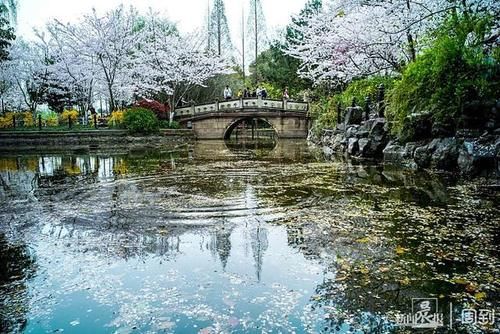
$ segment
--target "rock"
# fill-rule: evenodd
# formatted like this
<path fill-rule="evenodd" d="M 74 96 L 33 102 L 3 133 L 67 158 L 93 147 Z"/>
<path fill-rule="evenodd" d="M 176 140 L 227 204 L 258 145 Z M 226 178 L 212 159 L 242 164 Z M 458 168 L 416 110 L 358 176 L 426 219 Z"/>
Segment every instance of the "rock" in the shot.
<path fill-rule="evenodd" d="M 358 151 L 359 150 L 358 139 L 356 138 L 350 138 L 348 142 L 347 153 L 350 155 L 355 155 Z"/>
<path fill-rule="evenodd" d="M 421 168 L 428 168 L 430 165 L 432 154 L 433 153 L 429 151 L 429 147 L 428 145 L 424 145 L 416 148 L 414 154 L 414 160 L 418 167 Z"/>
<path fill-rule="evenodd" d="M 385 148 L 383 151 L 384 162 L 397 163 L 402 163 L 406 158 L 407 160 L 407 153 L 406 148 L 396 143 L 389 143 Z"/>
<path fill-rule="evenodd" d="M 432 168 L 444 170 L 454 170 L 457 166 L 457 160 L 459 155 L 458 142 L 456 138 L 452 137 L 453 138 L 444 138 L 440 140 L 435 142 L 435 146 L 432 154 L 430 164 Z"/>
<path fill-rule="evenodd" d="M 387 133 L 385 129 L 385 125 L 386 123 L 384 118 L 377 118 L 376 120 L 375 118 L 370 128 L 369 136 L 372 137 L 374 137 L 385 136 Z"/>
<path fill-rule="evenodd" d="M 495 144 L 481 144 L 476 141 L 465 141 L 459 150 L 458 164 L 460 171 L 463 175 L 474 176 L 478 175 L 483 170 L 492 170 L 498 162 L 498 154 L 495 150 Z"/>
<path fill-rule="evenodd" d="M 332 156 L 334 152 L 333 149 L 327 146 L 323 146 L 323 154 L 328 158 Z"/>
<path fill-rule="evenodd" d="M 410 142 L 406 144 L 405 148 L 409 159 L 413 159 L 416 148 L 420 145 L 419 144 L 415 142 Z"/>
<path fill-rule="evenodd" d="M 357 135 L 357 130 L 359 126 L 358 125 L 354 125 L 349 127 L 348 127 L 346 131 L 345 136 L 347 139 L 351 138 L 355 138 Z"/>
<path fill-rule="evenodd" d="M 332 149 L 335 151 L 343 151 L 345 144 L 345 140 L 343 134 L 338 134 L 333 138 L 332 143 Z"/>
<path fill-rule="evenodd" d="M 363 138 L 358 140 L 358 148 L 361 156 L 365 156 L 366 154 L 367 149 L 369 146 L 370 140 L 367 138 Z"/>
<path fill-rule="evenodd" d="M 500 177 L 500 150 L 498 150 L 497 153 L 495 160 L 496 167 L 496 171 L 497 177 Z"/>
<path fill-rule="evenodd" d="M 419 168 L 428 168 L 430 165 L 431 155 L 428 151 L 426 146 L 422 146 L 424 147 L 419 147 L 415 150 L 414 159 L 415 162 Z"/>
<path fill-rule="evenodd" d="M 361 124 L 361 123 L 363 119 L 363 111 L 361 107 L 350 107 L 346 109 L 346 111 L 344 120 L 344 124 L 348 125 L 353 124 Z"/>
<path fill-rule="evenodd" d="M 423 113 L 415 113 L 408 116 L 404 121 L 402 133 L 407 136 L 411 134 L 411 136 L 407 138 L 403 138 L 403 140 L 423 140 L 431 138 L 432 132 L 432 114 L 425 112 Z"/>
<path fill-rule="evenodd" d="M 470 138 L 474 138 L 479 137 L 482 133 L 482 131 L 477 129 L 458 129 L 456 135 L 459 138 L 463 138 L 465 139 Z"/>
<path fill-rule="evenodd" d="M 451 137 L 455 135 L 455 130 L 453 124 L 450 122 L 444 122 L 446 123 L 440 122 L 434 122 L 432 125 L 431 134 L 433 138 L 440 138 Z"/>
<path fill-rule="evenodd" d="M 357 138 L 367 138 L 369 135 L 369 131 L 365 130 L 361 131 L 358 131 L 356 135 Z"/>

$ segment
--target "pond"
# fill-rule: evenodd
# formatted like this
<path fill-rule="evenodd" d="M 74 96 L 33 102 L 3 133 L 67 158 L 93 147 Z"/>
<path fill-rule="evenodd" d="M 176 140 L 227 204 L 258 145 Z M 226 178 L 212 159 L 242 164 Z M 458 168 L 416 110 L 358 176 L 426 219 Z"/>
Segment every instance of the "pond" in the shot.
<path fill-rule="evenodd" d="M 304 141 L 288 141 L 253 143 L 208 141 L 163 152 L 24 154 L 0 157 L 0 332 L 34 333 L 383 333 L 413 331 L 411 324 L 401 324 L 402 316 L 411 312 L 417 298 L 427 298 L 442 317 L 442 332 L 485 332 L 499 329 L 498 321 L 478 317 L 468 325 L 461 316 L 463 310 L 498 311 L 500 223 L 500 194 L 494 180 L 463 181 L 447 174 L 429 174 L 370 163 L 328 159 Z"/>

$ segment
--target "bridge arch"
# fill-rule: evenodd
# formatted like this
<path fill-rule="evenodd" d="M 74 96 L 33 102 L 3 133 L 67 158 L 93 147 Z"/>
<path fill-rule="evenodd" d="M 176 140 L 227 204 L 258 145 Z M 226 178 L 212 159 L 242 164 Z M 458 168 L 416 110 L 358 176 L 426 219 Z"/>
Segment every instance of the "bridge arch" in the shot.
<path fill-rule="evenodd" d="M 276 138 L 280 137 L 279 136 L 279 132 L 277 128 L 274 123 L 270 120 L 266 118 L 262 117 L 254 117 L 246 116 L 244 117 L 239 117 L 230 121 L 224 131 L 223 138 L 226 140 L 230 139 L 231 135 L 236 128 L 241 124 L 244 122 L 252 123 L 255 120 L 263 122 L 269 125 L 269 126 L 273 131 Z"/>

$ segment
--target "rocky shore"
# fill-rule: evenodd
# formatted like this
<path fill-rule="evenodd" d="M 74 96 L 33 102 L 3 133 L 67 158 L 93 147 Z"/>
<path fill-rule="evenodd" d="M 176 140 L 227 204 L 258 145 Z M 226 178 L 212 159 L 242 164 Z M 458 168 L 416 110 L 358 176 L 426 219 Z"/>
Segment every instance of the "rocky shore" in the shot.
<path fill-rule="evenodd" d="M 401 143 L 390 134 L 388 121 L 384 118 L 373 115 L 367 120 L 364 116 L 363 110 L 358 107 L 347 108 L 344 117 L 344 122 L 340 124 L 334 129 L 324 129 L 320 135 L 310 133 L 309 140 L 322 147 L 326 155 L 338 154 L 357 159 L 366 159 L 379 160 L 385 163 L 395 164 L 417 169 L 432 169 L 456 172 L 466 177 L 486 176 L 493 177 L 500 177 L 500 127 L 487 129 L 462 129 L 452 136 L 442 135 L 417 141 Z"/>

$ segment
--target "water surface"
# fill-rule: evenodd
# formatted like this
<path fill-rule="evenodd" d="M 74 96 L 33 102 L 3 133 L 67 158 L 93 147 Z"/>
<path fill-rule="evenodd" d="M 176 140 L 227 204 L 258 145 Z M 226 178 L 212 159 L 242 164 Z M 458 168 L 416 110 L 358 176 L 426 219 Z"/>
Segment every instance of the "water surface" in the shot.
<path fill-rule="evenodd" d="M 220 333 L 304 333 L 377 333 L 402 331 L 394 324 L 395 313 L 410 311 L 412 298 L 437 297 L 442 311 L 448 315 L 447 304 L 454 303 L 453 315 L 458 316 L 463 307 L 498 309 L 499 194 L 493 180 L 460 181 L 447 174 L 431 174 L 388 167 L 373 163 L 355 163 L 341 160 L 327 161 L 322 154 L 302 141 L 287 141 L 260 143 L 228 143 L 213 141 L 163 152 L 37 154 L 0 157 L 0 284 L 1 332 L 50 333 L 63 331 L 69 333 Z M 488 330 L 452 323 L 465 332 Z"/>

